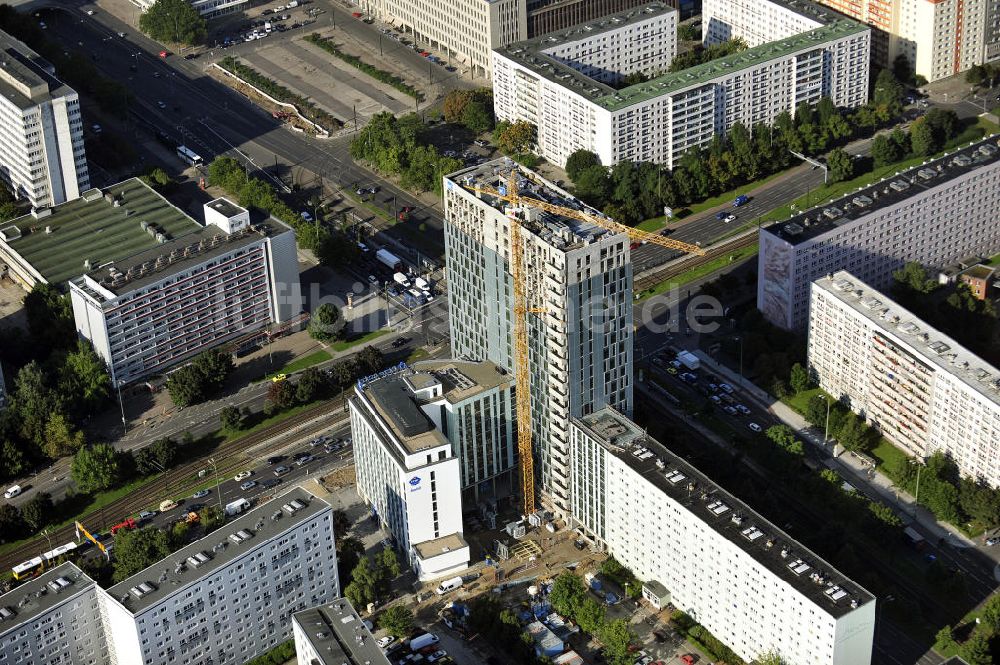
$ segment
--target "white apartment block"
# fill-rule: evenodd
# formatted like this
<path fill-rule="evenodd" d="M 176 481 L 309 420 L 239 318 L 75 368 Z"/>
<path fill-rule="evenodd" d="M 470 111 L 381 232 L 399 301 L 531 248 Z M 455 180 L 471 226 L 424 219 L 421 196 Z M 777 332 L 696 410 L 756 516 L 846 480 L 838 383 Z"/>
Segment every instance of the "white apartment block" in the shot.
<path fill-rule="evenodd" d="M 574 515 L 580 527 L 657 592 L 658 599 L 686 612 L 747 661 L 767 652 L 776 652 L 790 665 L 868 665 L 871 661 L 876 615 L 876 598 L 687 463 L 644 435 L 640 428 L 609 408 L 572 421 Z"/>
<path fill-rule="evenodd" d="M 877 53 L 874 62 L 881 67 L 888 67 L 899 54 L 905 55 L 917 73 L 932 81 L 955 75 L 968 69 L 972 66 L 1000 58 L 1000 4 L 986 0 L 972 0 L 968 2 L 919 0 L 817 0 L 821 3 L 875 28 L 873 51 Z"/>
<path fill-rule="evenodd" d="M 84 146 L 83 125 L 77 93 L 55 77 L 55 69 L 38 54 L 5 32 L 0 31 L 0 125 L 0 177 L 19 199 L 27 199 L 33 208 L 43 208 L 76 198 L 89 187 L 89 176 Z"/>
<path fill-rule="evenodd" d="M 561 205 L 602 216 L 559 188 L 509 160 L 503 158 L 445 176 L 444 186 L 445 235 L 449 288 L 451 347 L 456 357 L 491 361 L 513 373 L 517 371 L 513 353 L 513 286 L 510 263 L 512 250 L 523 252 L 529 309 L 536 310 L 527 315 L 535 466 L 543 501 L 560 516 L 569 513 L 569 419 L 609 405 L 630 414 L 632 406 L 632 275 L 628 238 L 590 223 L 528 207 L 515 208 L 477 188 L 503 188 L 512 173 L 521 192 Z M 522 247 L 511 248 L 511 219 L 518 219 Z"/>
<path fill-rule="evenodd" d="M 389 661 L 355 609 L 346 598 L 339 598 L 327 604 L 300 611 L 291 617 L 298 664 L 306 665 L 389 665 Z"/>
<path fill-rule="evenodd" d="M 839 270 L 847 270 L 874 288 L 883 289 L 891 285 L 892 273 L 910 261 L 941 268 L 970 256 L 997 254 L 1000 247 L 1000 154 L 996 135 L 883 180 L 861 190 L 803 212 L 786 221 L 763 229 L 760 234 L 757 305 L 768 321 L 786 329 L 802 330 L 807 326 L 810 282 Z"/>
<path fill-rule="evenodd" d="M 863 284 L 849 272 L 841 271 L 813 282 L 810 312 L 808 349 L 809 367 L 823 389 L 842 401 L 910 455 L 923 459 L 935 452 L 943 452 L 954 460 L 963 476 L 980 479 L 995 487 L 1000 486 L 1000 371 L 930 326 L 879 292 Z"/>
<path fill-rule="evenodd" d="M 101 665 L 109 662 L 99 606 L 98 594 L 102 592 L 95 582 L 71 563 L 64 563 L 0 596 L 0 662 L 4 665 Z"/>
<path fill-rule="evenodd" d="M 492 50 L 528 38 L 526 0 L 359 0 L 360 6 L 369 14 L 381 20 L 397 26 L 417 39 L 448 55 L 451 60 L 459 62 L 470 71 L 473 78 L 489 78 L 492 62 Z"/>
<path fill-rule="evenodd" d="M 249 8 L 250 4 L 249 0 L 189 0 L 189 3 L 197 10 L 199 14 L 207 19 L 215 18 L 224 15 L 243 11 Z M 143 12 L 149 9 L 157 0 L 131 0 L 131 2 Z"/>
<path fill-rule="evenodd" d="M 251 225 L 248 211 L 222 198 L 205 204 L 205 227 L 85 274 L 69 283 L 78 334 L 92 342 L 97 353 L 110 365 L 112 381 L 127 383 L 174 364 L 225 341 L 273 323 L 287 322 L 301 312 L 298 285 L 298 266 L 294 231 L 272 217 Z"/>
<path fill-rule="evenodd" d="M 750 4 L 719 2 L 709 23 L 706 40 L 743 36 L 752 48 L 681 72 L 664 73 L 676 50 L 676 11 L 658 2 L 560 32 L 509 45 L 494 52 L 493 82 L 495 110 L 499 120 L 525 120 L 537 125 L 537 151 L 548 160 L 562 165 L 575 149 L 594 151 L 606 166 L 625 160 L 658 162 L 671 168 L 685 150 L 704 145 L 739 122 L 749 127 L 761 122 L 769 123 L 783 111 L 792 112 L 801 102 L 815 103 L 825 96 L 841 107 L 857 107 L 867 102 L 870 53 L 870 28 L 813 4 L 764 0 Z M 658 75 L 649 81 L 618 89 L 612 86 L 634 71 Z"/>
<path fill-rule="evenodd" d="M 340 595 L 332 508 L 326 501 L 299 486 L 225 524 L 217 530 L 100 594 L 100 609 L 109 644 L 111 662 L 120 665 L 173 665 L 177 663 L 212 663 L 216 665 L 240 665 L 293 637 L 292 613 L 332 601 Z"/>
<path fill-rule="evenodd" d="M 467 430 L 444 430 L 455 426 L 454 407 L 471 399 L 481 408 L 499 408 L 500 397 L 505 401 L 507 438 L 501 443 L 507 463 L 513 463 L 510 428 L 510 379 L 493 364 L 446 361 L 429 361 L 410 368 L 404 364 L 359 381 L 349 404 L 358 492 L 389 531 L 421 581 L 445 577 L 469 567 L 470 551 L 462 536 L 462 467 L 459 454 L 470 454 L 469 446 L 479 445 L 472 420 L 465 423 Z"/>

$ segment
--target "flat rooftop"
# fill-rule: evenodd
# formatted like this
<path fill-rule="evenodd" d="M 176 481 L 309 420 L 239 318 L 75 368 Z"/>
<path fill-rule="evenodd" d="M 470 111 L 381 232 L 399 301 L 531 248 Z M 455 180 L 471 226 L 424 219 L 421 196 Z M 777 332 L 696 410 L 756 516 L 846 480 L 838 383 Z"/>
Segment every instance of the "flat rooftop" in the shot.
<path fill-rule="evenodd" d="M 814 287 L 828 293 L 874 324 L 876 328 L 894 338 L 903 340 L 914 350 L 922 361 L 939 372 L 954 376 L 974 391 L 995 404 L 1000 405 L 1000 371 L 950 337 L 931 326 L 881 292 L 871 288 L 847 271 L 838 271 L 832 275 L 814 281 Z"/>
<path fill-rule="evenodd" d="M 96 583 L 72 563 L 66 562 L 0 596 L 0 636 L 26 623 L 34 620 L 63 602 L 69 597 L 95 586 Z"/>
<path fill-rule="evenodd" d="M 332 603 L 296 612 L 291 617 L 297 622 L 318 656 L 319 661 L 312 660 L 301 665 L 389 665 L 389 661 L 378 646 L 355 609 L 346 598 L 340 598 Z"/>
<path fill-rule="evenodd" d="M 51 64 L 22 42 L 5 32 L 0 30 L 0 94 L 21 109 L 27 109 L 54 98 L 69 94 L 74 91 L 53 75 L 54 69 Z"/>
<path fill-rule="evenodd" d="M 476 187 L 488 188 L 505 195 L 508 179 L 512 173 L 515 178 L 519 194 L 524 198 L 533 198 L 543 202 L 571 209 L 589 216 L 609 219 L 606 215 L 580 201 L 564 190 L 507 157 L 503 157 L 461 170 L 446 176 L 446 188 L 461 187 L 476 195 Z M 519 215 L 523 228 L 537 235 L 553 246 L 565 250 L 574 249 L 612 232 L 592 222 L 532 207 L 528 212 L 522 211 Z M 505 201 L 482 190 L 478 195 L 483 202 L 502 213 L 508 205 Z"/>
<path fill-rule="evenodd" d="M 172 205 L 138 178 L 133 178 L 102 190 L 94 189 L 84 192 L 81 197 L 49 209 L 52 214 L 39 218 L 28 215 L 0 224 L 0 240 L 29 264 L 49 283 L 59 285 L 72 278 L 85 274 L 98 267 L 160 246 L 155 237 L 140 226 L 140 221 L 162 230 L 166 237 L 175 238 L 198 232 L 202 227 L 190 217 Z"/>
<path fill-rule="evenodd" d="M 217 212 L 229 218 L 231 218 L 239 214 L 247 212 L 247 209 L 241 207 L 233 203 L 225 198 L 219 197 L 205 204 Z"/>
<path fill-rule="evenodd" d="M 412 454 L 426 449 L 448 444 L 447 438 L 436 428 L 431 420 L 422 410 L 416 397 L 406 383 L 404 374 L 393 374 L 365 384 L 362 390 L 381 418 L 389 427 L 408 453 Z"/>
<path fill-rule="evenodd" d="M 464 539 L 461 534 L 454 533 L 431 540 L 415 544 L 413 546 L 420 558 L 425 560 L 451 552 L 467 548 L 468 544 Z"/>
<path fill-rule="evenodd" d="M 980 264 L 977 264 L 963 270 L 958 274 L 968 276 L 972 278 L 985 280 L 990 278 L 995 274 L 996 270 L 988 266 Z"/>
<path fill-rule="evenodd" d="M 682 458 L 675 455 L 618 412 L 607 408 L 576 420 L 611 452 L 637 473 L 781 579 L 796 589 L 834 617 L 839 617 L 853 610 L 852 602 L 860 606 L 875 600 L 873 595 L 847 578 L 828 563 L 711 480 Z"/>
<path fill-rule="evenodd" d="M 140 613 L 242 557 L 253 550 L 291 530 L 329 507 L 326 502 L 300 487 L 295 487 L 228 522 L 212 533 L 178 550 L 159 562 L 109 588 L 107 592 L 134 615 Z"/>
<path fill-rule="evenodd" d="M 416 374 L 410 377 L 411 382 L 416 376 L 425 376 L 441 384 L 444 398 L 451 403 L 457 403 L 479 394 L 499 387 L 513 384 L 514 380 L 510 374 L 494 363 L 487 361 L 428 360 L 415 363 L 411 366 Z"/>
<path fill-rule="evenodd" d="M 791 244 L 796 245 L 818 237 L 872 213 L 900 204 L 907 199 L 944 185 L 950 181 L 975 170 L 996 164 L 1000 159 L 998 135 L 993 135 L 899 173 L 827 203 L 817 205 L 786 220 L 767 227 L 762 231 L 779 237 Z"/>
<path fill-rule="evenodd" d="M 655 13 L 673 10 L 659 2 L 605 17 L 600 20 L 518 42 L 496 50 L 501 55 L 518 63 L 541 77 L 567 88 L 608 111 L 615 111 L 687 88 L 702 85 L 739 70 L 753 67 L 765 62 L 815 48 L 825 42 L 837 40 L 871 30 L 868 26 L 811 3 L 797 0 L 781 0 L 776 3 L 821 22 L 820 26 L 812 30 L 764 44 L 677 72 L 668 73 L 645 82 L 616 90 L 585 75 L 546 54 L 546 50 L 560 43 L 588 38 L 644 19 Z"/>

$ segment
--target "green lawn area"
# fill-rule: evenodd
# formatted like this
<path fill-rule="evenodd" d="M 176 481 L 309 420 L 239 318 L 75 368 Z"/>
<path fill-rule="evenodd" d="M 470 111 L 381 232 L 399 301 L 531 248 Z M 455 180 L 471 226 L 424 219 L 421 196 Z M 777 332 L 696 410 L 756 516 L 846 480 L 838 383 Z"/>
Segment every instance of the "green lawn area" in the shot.
<path fill-rule="evenodd" d="M 355 346 L 368 343 L 382 336 L 389 334 L 392 330 L 384 328 L 367 333 L 359 337 L 353 339 L 334 342 L 330 347 L 337 352 L 343 352 Z"/>
<path fill-rule="evenodd" d="M 408 356 L 405 362 L 408 364 L 429 358 L 430 354 L 426 350 L 422 348 L 417 348 L 412 351 Z"/>
<path fill-rule="evenodd" d="M 811 399 L 817 395 L 824 394 L 821 388 L 815 388 L 782 398 L 782 401 L 798 413 L 804 415 L 808 404 Z"/>
<path fill-rule="evenodd" d="M 987 265 L 991 266 L 995 266 L 1000 265 L 1000 254 L 994 256 L 987 261 Z"/>
<path fill-rule="evenodd" d="M 740 261 L 757 254 L 759 248 L 757 242 L 752 245 L 735 251 L 731 254 L 723 256 L 695 267 L 688 271 L 680 274 L 641 293 L 637 300 L 641 301 L 652 296 L 662 294 L 674 287 L 678 287 L 719 270 L 732 263 Z"/>
<path fill-rule="evenodd" d="M 315 401 L 310 403 L 298 405 L 291 408 L 268 417 L 264 418 L 250 427 L 234 432 L 224 432 L 220 429 L 220 434 L 223 434 L 225 441 L 229 441 L 247 436 L 267 427 L 288 419 L 310 408 L 315 407 L 318 401 Z"/>
<path fill-rule="evenodd" d="M 896 467 L 907 462 L 910 458 L 903 451 L 896 447 L 883 437 L 881 437 L 877 446 L 871 451 L 871 455 L 878 460 L 878 466 L 880 469 L 887 466 Z"/>
<path fill-rule="evenodd" d="M 302 357 L 285 365 L 280 371 L 280 373 L 290 374 L 324 362 L 331 358 L 330 354 L 325 350 L 321 350 Z"/>
<path fill-rule="evenodd" d="M 637 224 L 635 228 L 650 233 L 657 233 L 663 229 L 666 225 L 666 218 L 662 215 L 657 217 L 651 218 Z"/>

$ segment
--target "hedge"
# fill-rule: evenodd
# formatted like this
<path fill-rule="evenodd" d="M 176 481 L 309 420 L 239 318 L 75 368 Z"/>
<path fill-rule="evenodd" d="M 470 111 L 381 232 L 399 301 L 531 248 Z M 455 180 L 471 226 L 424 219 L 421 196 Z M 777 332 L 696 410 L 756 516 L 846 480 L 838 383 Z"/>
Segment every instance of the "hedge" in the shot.
<path fill-rule="evenodd" d="M 294 641 L 289 640 L 278 645 L 266 653 L 256 657 L 245 663 L 245 665 L 282 665 L 296 655 Z"/>
<path fill-rule="evenodd" d="M 328 131 L 333 131 L 343 126 L 342 122 L 310 101 L 291 91 L 272 80 L 251 67 L 243 64 L 233 56 L 227 56 L 218 62 L 219 66 L 281 102 L 295 105 L 303 115 Z"/>
<path fill-rule="evenodd" d="M 400 77 L 396 75 L 365 62 L 358 57 L 343 52 L 328 38 L 324 38 L 314 32 L 305 39 L 339 59 L 362 71 L 378 81 L 388 84 L 399 91 L 412 97 L 422 102 L 424 98 L 423 93 L 407 83 Z"/>

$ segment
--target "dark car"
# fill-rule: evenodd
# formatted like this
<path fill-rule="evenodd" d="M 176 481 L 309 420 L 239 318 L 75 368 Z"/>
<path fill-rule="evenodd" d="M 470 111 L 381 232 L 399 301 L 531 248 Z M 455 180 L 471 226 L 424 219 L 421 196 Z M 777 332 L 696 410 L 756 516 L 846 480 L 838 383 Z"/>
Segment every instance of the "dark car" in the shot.
<path fill-rule="evenodd" d="M 306 456 L 299 458 L 296 462 L 297 465 L 302 466 L 316 459 L 313 455 L 306 455 Z"/>
<path fill-rule="evenodd" d="M 292 458 L 296 461 L 304 457 L 310 456 L 310 453 L 302 451 L 293 454 Z"/>
<path fill-rule="evenodd" d="M 280 462 L 286 458 L 283 456 L 280 455 L 268 457 L 266 461 L 269 466 L 276 464 Z"/>
<path fill-rule="evenodd" d="M 279 478 L 272 479 L 262 480 L 259 484 L 260 487 L 267 489 L 274 487 L 278 485 L 282 482 Z"/>

